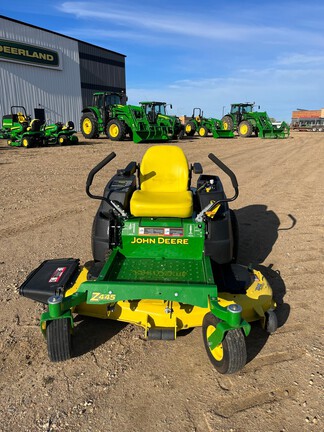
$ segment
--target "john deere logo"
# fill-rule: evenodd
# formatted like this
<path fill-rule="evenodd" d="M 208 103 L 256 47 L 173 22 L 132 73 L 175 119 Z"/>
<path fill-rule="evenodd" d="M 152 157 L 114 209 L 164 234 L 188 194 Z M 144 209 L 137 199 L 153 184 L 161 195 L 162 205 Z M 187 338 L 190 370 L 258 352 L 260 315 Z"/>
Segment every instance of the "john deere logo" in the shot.
<path fill-rule="evenodd" d="M 60 66 L 59 56 L 58 52 L 46 49 L 41 47 L 5 40 L 0 39 L 0 60 L 4 60 L 27 63 L 33 64 L 33 65 L 57 68 Z"/>

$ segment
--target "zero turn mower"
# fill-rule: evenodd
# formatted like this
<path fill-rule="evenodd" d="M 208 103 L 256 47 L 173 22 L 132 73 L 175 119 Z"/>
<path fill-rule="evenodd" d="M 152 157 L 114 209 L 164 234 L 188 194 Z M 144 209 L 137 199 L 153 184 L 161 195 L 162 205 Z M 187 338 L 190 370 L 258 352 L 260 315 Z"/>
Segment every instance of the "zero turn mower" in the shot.
<path fill-rule="evenodd" d="M 86 191 L 88 196 L 101 202 L 93 223 L 92 238 L 93 262 L 80 266 L 78 259 L 57 259 L 45 261 L 32 272 L 20 288 L 21 295 L 46 304 L 48 308 L 42 315 L 40 320 L 41 330 L 46 338 L 49 357 L 54 362 L 67 360 L 73 355 L 71 340 L 73 332 L 75 314 L 122 321 L 143 327 L 147 339 L 175 339 L 180 330 L 201 326 L 204 345 L 211 363 L 222 374 L 238 372 L 245 365 L 247 356 L 245 337 L 249 334 L 252 321 L 260 321 L 264 329 L 270 333 L 277 329 L 277 321 L 271 287 L 259 271 L 235 263 L 238 237 L 237 226 L 234 212 L 229 209 L 228 203 L 236 199 L 239 193 L 237 180 L 234 173 L 212 153 L 208 157 L 216 166 L 230 177 L 235 192 L 231 198 L 226 198 L 220 178 L 216 175 L 204 174 L 200 163 L 188 164 L 185 154 L 178 146 L 161 145 L 150 147 L 146 152 L 140 164 L 131 161 L 124 169 L 119 169 L 107 184 L 102 196 L 94 195 L 90 190 L 94 176 L 117 155 L 113 152 L 90 171 L 86 184 Z M 200 175 L 195 188 L 190 185 L 192 173 Z"/>

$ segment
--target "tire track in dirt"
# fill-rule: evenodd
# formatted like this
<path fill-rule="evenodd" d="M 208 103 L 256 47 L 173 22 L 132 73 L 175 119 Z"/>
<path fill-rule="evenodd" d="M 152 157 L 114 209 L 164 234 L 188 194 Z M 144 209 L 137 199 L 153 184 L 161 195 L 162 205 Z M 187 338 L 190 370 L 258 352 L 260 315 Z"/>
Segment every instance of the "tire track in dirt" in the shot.
<path fill-rule="evenodd" d="M 20 225 L 13 227 L 13 226 L 0 229 L 0 238 L 13 237 L 20 235 L 23 232 L 29 231 L 33 231 L 38 228 L 45 225 L 49 224 L 59 219 L 65 219 L 63 218 L 72 214 L 79 214 L 87 210 L 83 207 L 79 208 L 75 208 L 64 209 L 55 211 L 50 214 L 45 215 L 32 220 L 28 219 L 27 221 L 21 221 Z"/>

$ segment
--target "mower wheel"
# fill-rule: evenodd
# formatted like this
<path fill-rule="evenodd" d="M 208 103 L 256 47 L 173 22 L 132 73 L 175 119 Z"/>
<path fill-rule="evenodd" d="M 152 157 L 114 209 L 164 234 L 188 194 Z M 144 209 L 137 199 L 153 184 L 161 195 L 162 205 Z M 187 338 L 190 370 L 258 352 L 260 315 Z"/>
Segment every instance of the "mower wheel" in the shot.
<path fill-rule="evenodd" d="M 195 134 L 196 130 L 196 126 L 194 122 L 190 121 L 185 125 L 185 132 L 187 136 L 193 136 Z"/>
<path fill-rule="evenodd" d="M 234 128 L 234 123 L 231 117 L 227 115 L 222 118 L 223 129 L 226 130 L 233 130 Z"/>
<path fill-rule="evenodd" d="M 67 360 L 71 358 L 72 354 L 71 324 L 69 318 L 64 318 L 60 319 L 55 319 L 47 323 L 46 333 L 47 345 L 48 352 L 49 358 L 52 362 L 58 362 Z"/>
<path fill-rule="evenodd" d="M 80 128 L 82 133 L 85 138 L 92 139 L 97 137 L 98 133 L 98 123 L 96 117 L 91 113 L 84 113 L 81 118 L 80 123 Z"/>
<path fill-rule="evenodd" d="M 271 310 L 270 310 L 265 313 L 266 320 L 265 321 L 265 329 L 267 333 L 272 334 L 277 330 L 278 326 L 278 320 L 277 316 L 275 312 Z"/>
<path fill-rule="evenodd" d="M 31 147 L 31 141 L 30 137 L 24 137 L 21 142 L 23 147 L 27 148 L 30 147 Z"/>
<path fill-rule="evenodd" d="M 198 130 L 198 132 L 199 136 L 204 137 L 208 136 L 208 130 L 205 126 L 201 126 Z"/>
<path fill-rule="evenodd" d="M 125 124 L 121 121 L 117 119 L 113 119 L 108 122 L 106 129 L 106 133 L 109 139 L 113 141 L 122 141 L 125 139 L 126 133 L 126 128 Z"/>
<path fill-rule="evenodd" d="M 238 132 L 241 137 L 249 137 L 252 135 L 253 129 L 252 125 L 249 121 L 245 120 L 241 122 L 238 127 Z"/>
<path fill-rule="evenodd" d="M 211 362 L 218 372 L 222 374 L 232 374 L 242 369 L 246 365 L 247 356 L 245 338 L 241 329 L 235 329 L 227 331 L 222 342 L 211 351 L 208 341 L 208 339 L 215 330 L 220 320 L 217 318 L 210 312 L 205 315 L 202 327 L 204 344 L 209 358 Z"/>
<path fill-rule="evenodd" d="M 61 145 L 66 145 L 68 143 L 68 139 L 66 135 L 60 135 L 58 139 L 58 143 Z"/>

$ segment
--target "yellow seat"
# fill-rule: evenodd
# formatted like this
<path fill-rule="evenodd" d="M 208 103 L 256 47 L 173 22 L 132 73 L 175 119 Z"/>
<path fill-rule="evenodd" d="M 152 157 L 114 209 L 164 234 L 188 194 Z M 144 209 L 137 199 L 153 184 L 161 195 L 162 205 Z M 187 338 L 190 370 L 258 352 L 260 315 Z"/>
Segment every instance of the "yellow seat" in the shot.
<path fill-rule="evenodd" d="M 179 217 L 183 218 L 191 216 L 193 211 L 193 203 L 192 192 L 188 190 L 189 186 L 189 169 L 187 160 L 182 150 L 176 146 L 172 146 L 163 145 L 149 148 L 144 155 L 140 167 L 140 190 L 134 191 L 130 204 L 130 210 L 132 215 L 138 217 Z"/>

